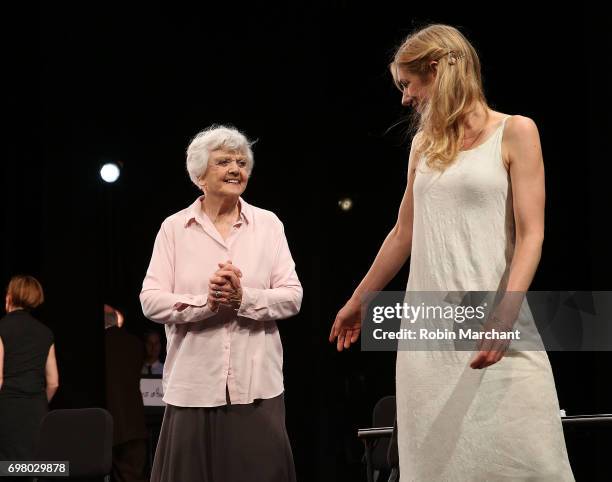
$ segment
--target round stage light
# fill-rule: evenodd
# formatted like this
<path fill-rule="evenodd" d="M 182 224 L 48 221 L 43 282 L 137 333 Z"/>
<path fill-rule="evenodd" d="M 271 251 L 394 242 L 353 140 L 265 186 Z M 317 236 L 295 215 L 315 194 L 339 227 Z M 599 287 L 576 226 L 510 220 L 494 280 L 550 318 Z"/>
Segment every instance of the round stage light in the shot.
<path fill-rule="evenodd" d="M 353 204 L 353 203 L 352 199 L 348 198 L 343 198 L 338 201 L 339 208 L 343 211 L 348 211 L 352 208 Z"/>
<path fill-rule="evenodd" d="M 103 180 L 108 183 L 113 183 L 119 178 L 120 174 L 120 170 L 119 166 L 115 163 L 105 163 L 100 170 L 100 175 Z"/>

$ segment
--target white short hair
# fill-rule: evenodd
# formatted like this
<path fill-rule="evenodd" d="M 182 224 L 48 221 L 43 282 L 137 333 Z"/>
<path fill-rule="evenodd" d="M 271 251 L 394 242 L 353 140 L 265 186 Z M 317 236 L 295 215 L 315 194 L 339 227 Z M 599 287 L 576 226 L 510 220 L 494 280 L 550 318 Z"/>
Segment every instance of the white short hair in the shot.
<path fill-rule="evenodd" d="M 213 125 L 198 133 L 191 141 L 186 152 L 186 165 L 189 176 L 193 183 L 199 187 L 198 179 L 205 173 L 208 163 L 210 152 L 218 149 L 223 148 L 240 152 L 246 155 L 247 164 L 246 169 L 249 177 L 252 171 L 254 163 L 253 155 L 251 147 L 253 143 L 249 141 L 245 135 L 234 127 L 219 125 Z"/>

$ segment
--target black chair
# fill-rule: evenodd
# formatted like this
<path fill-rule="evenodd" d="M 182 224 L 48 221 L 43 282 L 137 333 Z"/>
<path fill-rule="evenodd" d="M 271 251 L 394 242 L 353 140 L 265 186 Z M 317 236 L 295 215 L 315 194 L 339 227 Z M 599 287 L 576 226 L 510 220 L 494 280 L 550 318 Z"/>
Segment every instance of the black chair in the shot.
<path fill-rule="evenodd" d="M 69 409 L 55 410 L 48 413 L 42 421 L 36 459 L 42 461 L 68 461 L 70 478 L 77 477 L 103 477 L 106 482 L 110 481 L 110 474 L 112 466 L 113 420 L 109 412 L 101 408 L 86 408 L 82 409 Z"/>
<path fill-rule="evenodd" d="M 358 435 L 364 440 L 365 448 L 365 457 L 368 482 L 377 482 L 383 474 L 388 475 L 391 480 L 394 476 L 394 470 L 393 461 L 398 459 L 394 452 L 397 452 L 397 441 L 393 442 L 393 427 L 395 423 L 396 409 L 396 401 L 395 396 L 387 396 L 380 399 L 376 404 L 373 410 L 372 419 L 372 426 L 376 427 L 375 432 L 369 431 L 364 437 L 362 432 Z"/>

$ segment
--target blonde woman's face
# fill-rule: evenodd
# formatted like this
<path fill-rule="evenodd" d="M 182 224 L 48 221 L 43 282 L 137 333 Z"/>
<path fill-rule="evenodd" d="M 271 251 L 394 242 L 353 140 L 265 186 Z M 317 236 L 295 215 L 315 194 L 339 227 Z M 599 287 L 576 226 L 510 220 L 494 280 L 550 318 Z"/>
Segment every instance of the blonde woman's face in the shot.
<path fill-rule="evenodd" d="M 423 105 L 429 98 L 431 87 L 436 73 L 429 74 L 427 78 L 425 79 L 418 75 L 410 72 L 407 69 L 400 67 L 397 72 L 397 83 L 399 86 L 402 93 L 402 106 L 411 107 L 421 112 Z"/>

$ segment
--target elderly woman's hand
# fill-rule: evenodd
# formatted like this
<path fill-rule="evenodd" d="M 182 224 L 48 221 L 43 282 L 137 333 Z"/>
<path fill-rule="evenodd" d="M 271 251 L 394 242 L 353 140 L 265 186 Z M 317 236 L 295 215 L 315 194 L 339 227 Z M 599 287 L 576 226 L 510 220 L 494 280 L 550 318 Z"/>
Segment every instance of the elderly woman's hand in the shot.
<path fill-rule="evenodd" d="M 242 274 L 240 270 L 229 261 L 226 263 L 219 263 L 220 269 L 216 271 L 214 275 L 210 278 L 208 301 L 212 311 L 217 311 L 219 304 L 225 304 L 237 310 L 240 306 L 242 301 L 242 291 L 240 281 Z"/>

